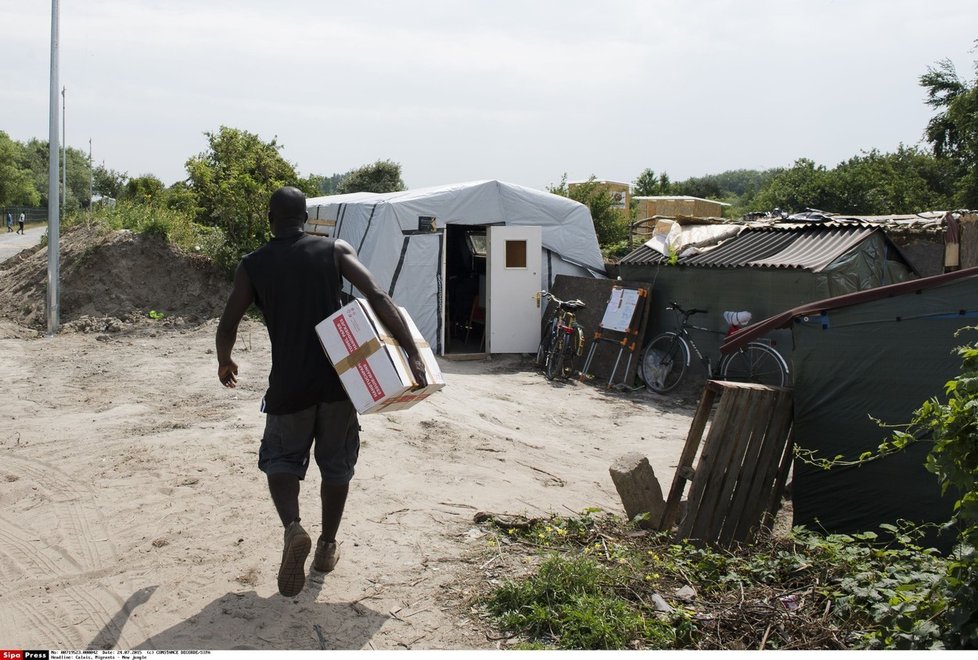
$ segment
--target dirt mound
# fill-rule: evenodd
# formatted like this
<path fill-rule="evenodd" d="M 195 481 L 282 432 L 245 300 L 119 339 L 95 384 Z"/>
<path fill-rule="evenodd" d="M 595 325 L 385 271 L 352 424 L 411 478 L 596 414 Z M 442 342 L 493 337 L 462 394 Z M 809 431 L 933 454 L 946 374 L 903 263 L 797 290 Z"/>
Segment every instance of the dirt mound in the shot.
<path fill-rule="evenodd" d="M 220 316 L 230 288 L 228 279 L 203 256 L 183 254 L 156 236 L 81 226 L 62 235 L 60 248 L 61 322 L 67 330 L 100 332 L 118 330 L 124 325 L 142 323 L 197 324 Z M 46 302 L 48 257 L 46 247 L 36 247 L 0 263 L 0 318 L 37 330 L 47 328 Z"/>

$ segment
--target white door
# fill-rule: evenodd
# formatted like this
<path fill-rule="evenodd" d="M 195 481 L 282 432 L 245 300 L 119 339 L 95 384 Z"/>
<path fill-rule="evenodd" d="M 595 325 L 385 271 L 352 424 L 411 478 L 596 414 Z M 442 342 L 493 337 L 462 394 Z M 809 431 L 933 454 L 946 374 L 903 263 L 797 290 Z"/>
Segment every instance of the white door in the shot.
<path fill-rule="evenodd" d="M 535 297 L 541 284 L 542 247 L 541 226 L 488 226 L 487 270 L 487 353 L 534 353 L 539 345 L 541 312 Z"/>

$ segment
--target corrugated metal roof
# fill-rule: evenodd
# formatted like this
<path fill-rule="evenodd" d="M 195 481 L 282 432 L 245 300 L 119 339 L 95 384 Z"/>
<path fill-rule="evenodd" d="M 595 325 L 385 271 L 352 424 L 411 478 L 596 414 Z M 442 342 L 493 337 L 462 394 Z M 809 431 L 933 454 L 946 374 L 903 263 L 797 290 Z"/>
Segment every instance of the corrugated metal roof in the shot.
<path fill-rule="evenodd" d="M 834 226 L 791 225 L 750 228 L 710 249 L 697 254 L 681 257 L 677 264 L 692 267 L 730 268 L 747 267 L 797 269 L 818 272 L 880 229 L 845 223 L 833 223 Z M 655 265 L 668 260 L 661 253 L 643 245 L 622 259 L 621 264 L 638 265 Z"/>
<path fill-rule="evenodd" d="M 661 263 L 666 259 L 661 253 L 648 247 L 643 244 L 624 257 L 620 258 L 620 263 L 624 263 L 638 265 L 653 265 Z"/>
<path fill-rule="evenodd" d="M 796 239 L 772 257 L 753 260 L 747 265 L 761 267 L 788 268 L 798 268 L 815 272 L 819 272 L 848 251 L 878 230 L 857 227 L 827 232 L 815 230 L 805 230 L 796 234 Z"/>
<path fill-rule="evenodd" d="M 754 261 L 771 258 L 792 244 L 796 239 L 796 231 L 782 231 L 778 232 L 746 230 L 736 237 L 720 243 L 718 247 L 679 260 L 682 265 L 722 268 L 731 267 L 750 267 Z"/>

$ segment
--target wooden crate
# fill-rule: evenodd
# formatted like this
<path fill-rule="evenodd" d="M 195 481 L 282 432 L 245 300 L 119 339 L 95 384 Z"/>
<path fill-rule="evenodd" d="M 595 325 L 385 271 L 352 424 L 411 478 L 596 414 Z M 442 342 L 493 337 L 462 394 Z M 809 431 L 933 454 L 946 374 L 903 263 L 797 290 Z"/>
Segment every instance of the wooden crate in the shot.
<path fill-rule="evenodd" d="M 695 414 L 672 485 L 659 529 L 669 529 L 675 523 L 686 484 L 691 482 L 685 516 L 679 523 L 677 537 L 727 546 L 751 540 L 762 526 L 769 526 L 778 508 L 791 462 L 792 391 L 788 388 L 777 388 L 745 383 L 708 381 Z M 713 419 L 695 470 L 691 467 L 712 412 Z"/>

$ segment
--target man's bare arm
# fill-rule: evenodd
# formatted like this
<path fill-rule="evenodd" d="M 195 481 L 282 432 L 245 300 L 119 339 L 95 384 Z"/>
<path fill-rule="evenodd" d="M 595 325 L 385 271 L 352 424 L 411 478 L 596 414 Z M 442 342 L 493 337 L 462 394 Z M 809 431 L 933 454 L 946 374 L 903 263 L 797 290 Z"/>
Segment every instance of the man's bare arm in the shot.
<path fill-rule="evenodd" d="M 422 387 L 428 385 L 424 364 L 410 331 L 394 301 L 376 282 L 371 274 L 359 260 L 353 247 L 345 241 L 337 240 L 335 244 L 337 258 L 341 275 L 362 292 L 379 318 L 392 334 L 394 338 L 407 354 L 409 364 L 415 381 Z"/>
<path fill-rule="evenodd" d="M 232 350 L 236 340 L 237 330 L 240 322 L 247 310 L 254 300 L 254 295 L 250 280 L 243 266 L 239 264 L 235 273 L 234 282 L 219 323 L 216 335 L 216 349 L 218 361 L 218 376 L 221 383 L 227 387 L 232 388 L 236 386 L 236 378 L 238 371 L 237 365 L 231 358 Z"/>

